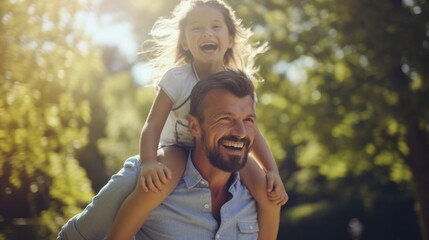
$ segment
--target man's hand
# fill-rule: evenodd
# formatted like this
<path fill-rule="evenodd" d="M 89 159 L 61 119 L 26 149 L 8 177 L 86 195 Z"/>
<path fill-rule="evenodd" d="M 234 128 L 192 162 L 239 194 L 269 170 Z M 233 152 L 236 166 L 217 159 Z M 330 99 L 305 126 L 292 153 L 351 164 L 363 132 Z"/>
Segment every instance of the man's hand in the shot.
<path fill-rule="evenodd" d="M 270 171 L 266 173 L 267 183 L 268 198 L 269 200 L 278 205 L 284 205 L 288 200 L 288 196 L 285 190 L 284 185 L 279 174 L 274 171 Z"/>
<path fill-rule="evenodd" d="M 155 192 L 159 192 L 163 190 L 165 186 L 171 178 L 171 172 L 169 168 L 165 165 L 161 163 L 156 161 L 157 162 L 146 163 L 148 164 L 142 164 L 142 167 L 140 176 L 139 183 L 144 192 L 148 192 L 149 190 Z"/>

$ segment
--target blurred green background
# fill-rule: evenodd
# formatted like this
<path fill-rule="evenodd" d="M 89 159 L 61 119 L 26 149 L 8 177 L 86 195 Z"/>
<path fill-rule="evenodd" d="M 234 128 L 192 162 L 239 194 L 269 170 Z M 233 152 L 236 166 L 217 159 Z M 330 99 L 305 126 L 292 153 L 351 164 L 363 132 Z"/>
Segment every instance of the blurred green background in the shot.
<path fill-rule="evenodd" d="M 276 158 L 290 198 L 289 202 L 282 208 L 282 219 L 278 239 L 321 240 L 343 239 L 400 240 L 429 239 L 429 4 L 427 0 L 233 0 L 228 1 L 246 26 L 255 30 L 254 42 L 268 42 L 270 49 L 258 58 L 260 74 L 266 81 L 257 87 L 259 102 L 257 108 L 259 126 L 268 140 Z M 0 239 L 55 239 L 59 229 L 70 217 L 81 211 L 94 195 L 122 165 L 127 157 L 138 153 L 139 134 L 154 96 L 154 89 L 145 86 L 152 73 L 137 54 L 141 42 L 149 37 L 148 32 L 157 17 L 167 15 L 179 1 L 167 0 L 78 0 L 1 0 L 0 5 Z"/>

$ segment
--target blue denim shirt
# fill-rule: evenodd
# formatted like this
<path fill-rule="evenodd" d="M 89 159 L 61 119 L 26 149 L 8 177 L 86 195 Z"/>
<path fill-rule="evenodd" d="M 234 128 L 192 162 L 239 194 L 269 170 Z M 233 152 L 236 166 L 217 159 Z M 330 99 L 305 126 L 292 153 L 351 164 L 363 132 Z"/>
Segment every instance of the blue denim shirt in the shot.
<path fill-rule="evenodd" d="M 229 188 L 230 198 L 221 208 L 221 219 L 220 226 L 211 213 L 211 193 L 207 182 L 198 172 L 189 157 L 184 174 L 178 185 L 166 200 L 154 210 L 134 238 L 141 239 L 166 240 L 170 239 L 179 240 L 229 239 L 233 240 L 242 239 L 257 239 L 258 230 L 256 203 L 240 180 L 238 172 L 233 174 L 232 184 Z M 112 224 L 116 213 L 123 201 L 134 188 L 139 176 L 141 167 L 138 157 L 132 157 L 126 161 L 123 169 L 111 179 L 86 208 L 83 212 L 70 219 L 63 227 L 59 234 L 57 239 L 104 239 Z"/>

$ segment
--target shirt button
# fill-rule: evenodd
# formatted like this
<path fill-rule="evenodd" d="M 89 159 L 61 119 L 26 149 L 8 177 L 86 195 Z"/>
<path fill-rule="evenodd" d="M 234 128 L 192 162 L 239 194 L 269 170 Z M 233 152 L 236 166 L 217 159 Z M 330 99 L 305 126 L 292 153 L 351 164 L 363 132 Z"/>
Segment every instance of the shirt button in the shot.
<path fill-rule="evenodd" d="M 220 235 L 218 234 L 216 234 L 216 239 L 220 239 Z"/>
<path fill-rule="evenodd" d="M 253 230 L 253 226 L 250 226 L 250 229 Z"/>
<path fill-rule="evenodd" d="M 209 204 L 204 204 L 204 208 L 208 209 L 209 208 Z"/>

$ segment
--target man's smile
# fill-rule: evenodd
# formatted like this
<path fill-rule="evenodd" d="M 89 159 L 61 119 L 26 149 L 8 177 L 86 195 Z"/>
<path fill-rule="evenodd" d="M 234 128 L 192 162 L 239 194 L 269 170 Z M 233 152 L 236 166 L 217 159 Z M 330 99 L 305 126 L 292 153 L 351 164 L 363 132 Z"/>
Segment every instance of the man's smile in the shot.
<path fill-rule="evenodd" d="M 221 147 L 229 153 L 227 154 L 238 155 L 243 155 L 246 150 L 248 146 L 249 140 L 246 138 L 242 139 L 238 139 L 234 137 L 227 137 L 226 138 L 222 138 L 219 142 Z"/>
<path fill-rule="evenodd" d="M 245 143 L 244 143 L 240 141 L 240 142 L 229 140 L 224 140 L 222 141 L 221 142 L 221 143 L 224 147 L 233 149 L 237 150 L 241 150 L 245 145 Z"/>

